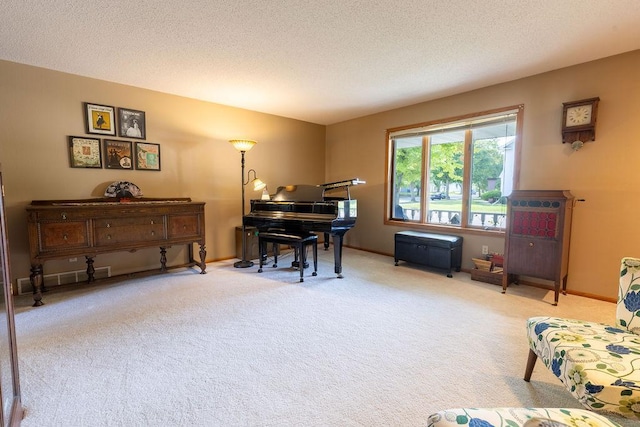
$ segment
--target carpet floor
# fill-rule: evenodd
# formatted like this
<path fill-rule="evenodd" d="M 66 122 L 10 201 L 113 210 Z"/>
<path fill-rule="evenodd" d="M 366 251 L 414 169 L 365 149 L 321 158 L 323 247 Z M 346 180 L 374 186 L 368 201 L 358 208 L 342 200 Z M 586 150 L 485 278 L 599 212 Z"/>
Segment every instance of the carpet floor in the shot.
<path fill-rule="evenodd" d="M 267 267 L 261 275 L 256 268 L 234 269 L 232 260 L 208 264 L 207 275 L 198 274 L 199 269 L 178 269 L 162 275 L 91 286 L 83 285 L 44 294 L 45 305 L 32 309 L 30 295 L 16 297 L 16 319 L 22 399 L 27 413 L 22 426 L 424 426 L 430 413 L 453 407 L 582 407 L 540 362 L 529 384 L 522 379 L 528 352 L 524 322 L 530 316 L 551 315 L 614 323 L 615 304 L 571 295 L 561 296 L 558 307 L 552 306 L 553 292 L 528 286 L 511 286 L 503 296 L 500 286 L 470 280 L 469 273 L 454 273 L 454 278 L 404 263 L 394 267 L 393 258 L 346 248 L 343 259 L 343 280 L 333 274 L 333 251 L 321 251 L 318 277 L 306 272 L 305 283 L 298 283 L 299 273 L 290 268 L 291 253 L 282 255 L 277 269 Z M 631 427 L 631 421 L 615 418 L 619 422 Z M 610 280 L 617 281 L 617 272 L 612 271 Z"/>

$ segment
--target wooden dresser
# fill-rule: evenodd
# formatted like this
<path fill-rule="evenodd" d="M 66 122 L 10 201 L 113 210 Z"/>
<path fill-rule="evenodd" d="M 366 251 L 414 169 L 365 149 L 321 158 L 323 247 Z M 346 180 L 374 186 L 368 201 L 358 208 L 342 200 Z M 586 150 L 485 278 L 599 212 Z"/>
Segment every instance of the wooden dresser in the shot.
<path fill-rule="evenodd" d="M 505 259 L 503 281 L 503 294 L 509 283 L 517 280 L 517 276 L 521 275 L 553 281 L 555 290 L 554 305 L 558 303 L 560 285 L 566 294 L 570 235 L 574 196 L 566 190 L 516 190 L 508 197 L 507 216 L 507 225 L 505 245 Z"/>
<path fill-rule="evenodd" d="M 204 210 L 204 202 L 192 202 L 189 198 L 159 199 L 142 198 L 125 201 L 109 199 L 55 200 L 34 201 L 27 207 L 31 270 L 31 282 L 33 286 L 34 306 L 42 305 L 42 292 L 44 288 L 43 263 L 48 260 L 86 256 L 88 282 L 94 281 L 93 258 L 99 254 L 123 251 L 134 251 L 141 248 L 160 247 L 160 271 L 166 271 L 166 249 L 172 245 L 189 244 L 189 264 L 200 266 L 201 274 L 205 274 L 206 264 Z M 192 242 L 200 244 L 199 262 L 194 261 Z"/>

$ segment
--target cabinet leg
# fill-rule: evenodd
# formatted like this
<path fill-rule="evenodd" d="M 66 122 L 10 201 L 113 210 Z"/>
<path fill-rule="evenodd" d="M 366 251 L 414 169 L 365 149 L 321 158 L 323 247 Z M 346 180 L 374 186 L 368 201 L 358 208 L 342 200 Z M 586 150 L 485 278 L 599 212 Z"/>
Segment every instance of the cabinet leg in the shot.
<path fill-rule="evenodd" d="M 166 248 L 164 247 L 160 247 L 160 252 L 161 256 L 160 257 L 161 267 L 160 271 L 162 272 L 166 272 L 167 270 L 166 264 L 167 260 L 166 255 Z"/>
<path fill-rule="evenodd" d="M 199 266 L 201 270 L 200 274 L 206 274 L 206 261 L 205 263 L 206 257 L 206 252 L 205 245 L 203 242 L 200 246 L 199 254 L 200 260 Z"/>
<path fill-rule="evenodd" d="M 87 268 L 86 272 L 88 277 L 87 282 L 88 283 L 94 282 L 95 278 L 94 273 L 95 273 L 95 269 L 93 265 L 94 261 L 93 257 L 87 256 L 85 256 L 86 260 Z"/>
<path fill-rule="evenodd" d="M 45 291 L 43 284 L 43 268 L 42 264 L 35 264 L 37 265 L 32 265 L 31 269 L 30 280 L 33 290 L 34 307 L 40 306 L 44 304 L 42 301 L 42 292 Z"/>

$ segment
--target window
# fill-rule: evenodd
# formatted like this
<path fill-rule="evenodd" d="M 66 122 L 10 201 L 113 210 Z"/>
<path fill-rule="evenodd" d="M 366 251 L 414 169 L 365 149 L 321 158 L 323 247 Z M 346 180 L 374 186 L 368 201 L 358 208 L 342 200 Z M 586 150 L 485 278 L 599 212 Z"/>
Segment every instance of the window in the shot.
<path fill-rule="evenodd" d="M 412 223 L 487 230 L 501 230 L 505 229 L 506 209 L 506 197 L 516 187 L 522 124 L 523 105 L 441 121 L 387 130 L 389 152 L 387 209 L 389 221 L 403 221 Z"/>

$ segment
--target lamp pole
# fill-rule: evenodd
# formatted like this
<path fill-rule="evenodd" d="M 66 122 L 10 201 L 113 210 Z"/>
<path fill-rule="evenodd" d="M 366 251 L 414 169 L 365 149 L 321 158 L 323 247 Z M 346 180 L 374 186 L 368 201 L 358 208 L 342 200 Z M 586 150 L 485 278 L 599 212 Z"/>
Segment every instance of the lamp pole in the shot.
<path fill-rule="evenodd" d="M 244 223 L 245 207 L 245 184 L 244 180 L 245 174 L 245 152 L 251 149 L 256 143 L 256 141 L 239 139 L 229 141 L 237 150 L 241 152 L 241 173 L 242 217 L 242 256 L 240 261 L 234 263 L 234 268 L 246 268 L 255 265 L 252 261 L 246 259 L 246 228 Z"/>
<path fill-rule="evenodd" d="M 244 219 L 242 219 L 242 259 L 234 263 L 234 268 L 247 268 L 252 266 L 255 264 L 251 261 L 246 259 L 246 230 L 244 222 Z M 241 166 L 242 202 L 242 218 L 244 217 L 245 213 L 245 186 L 244 182 L 245 170 L 245 151 L 241 151 Z"/>

